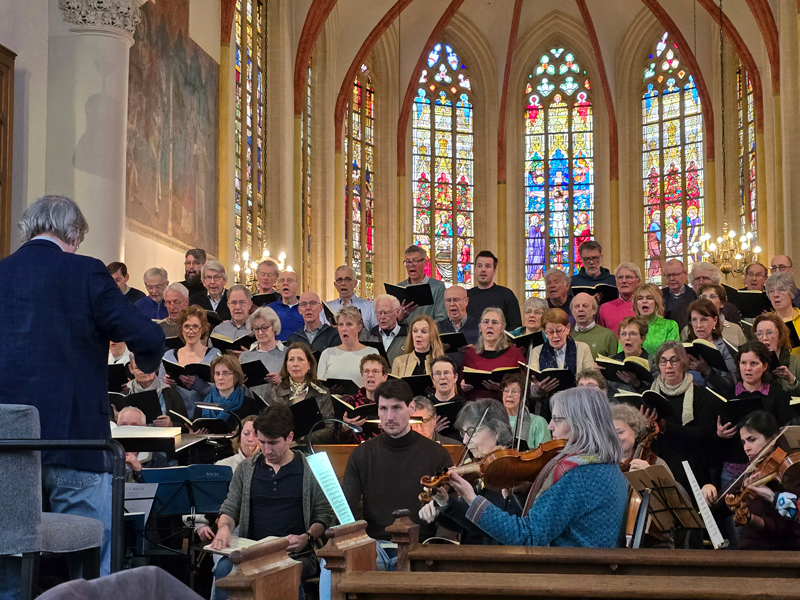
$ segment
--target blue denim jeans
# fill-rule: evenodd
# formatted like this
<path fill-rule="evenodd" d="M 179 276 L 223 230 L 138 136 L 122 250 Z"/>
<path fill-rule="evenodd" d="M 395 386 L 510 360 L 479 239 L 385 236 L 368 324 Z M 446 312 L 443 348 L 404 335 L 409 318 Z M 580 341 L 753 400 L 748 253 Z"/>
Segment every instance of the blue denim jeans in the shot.
<path fill-rule="evenodd" d="M 51 513 L 72 514 L 94 518 L 103 522 L 104 534 L 101 549 L 101 559 L 100 572 L 101 576 L 110 574 L 111 487 L 112 477 L 110 473 L 97 473 L 78 470 L 62 466 L 42 466 L 43 497 L 49 504 Z M 21 559 L 10 557 L 0 557 L 0 600 L 18 600 L 20 593 Z M 82 576 L 80 560 L 69 561 L 70 576 L 73 580 Z"/>

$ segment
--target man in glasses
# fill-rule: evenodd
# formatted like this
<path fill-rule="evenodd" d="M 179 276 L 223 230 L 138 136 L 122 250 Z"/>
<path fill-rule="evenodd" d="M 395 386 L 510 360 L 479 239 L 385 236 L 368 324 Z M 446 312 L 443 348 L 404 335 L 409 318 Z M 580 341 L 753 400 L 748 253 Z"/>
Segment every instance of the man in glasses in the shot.
<path fill-rule="evenodd" d="M 772 260 L 770 264 L 770 274 L 781 273 L 788 273 L 793 277 L 794 273 L 793 260 L 787 255 L 776 255 Z M 792 303 L 794 307 L 800 308 L 800 289 L 795 296 Z"/>
<path fill-rule="evenodd" d="M 769 275 L 769 271 L 767 267 L 759 262 L 753 262 L 746 267 L 744 273 L 744 287 L 741 289 L 753 291 L 763 291 L 764 289 L 765 283 Z"/>
<path fill-rule="evenodd" d="M 665 262 L 664 273 L 664 278 L 666 285 L 662 290 L 665 314 L 664 316 L 677 322 L 680 330 L 688 325 L 688 305 L 697 298 L 696 291 L 687 285 L 688 275 L 684 265 L 680 260 L 672 259 Z"/>
<path fill-rule="evenodd" d="M 310 347 L 313 353 L 320 353 L 327 348 L 339 345 L 341 341 L 336 328 L 322 322 L 321 317 L 323 306 L 319 297 L 315 292 L 307 291 L 300 295 L 298 306 L 299 313 L 303 320 L 303 326 L 289 335 L 287 344 L 298 342 L 303 343 Z"/>
<path fill-rule="evenodd" d="M 401 304 L 400 321 L 410 323 L 419 315 L 424 314 L 430 315 L 437 322 L 445 318 L 446 314 L 444 303 L 445 284 L 434 277 L 426 276 L 426 269 L 429 264 L 426 250 L 420 246 L 412 245 L 405 250 L 404 264 L 408 278 L 398 283 L 398 286 L 405 287 L 409 285 L 426 284 L 430 285 L 432 293 L 434 304 L 420 307 L 415 304 Z"/>
<path fill-rule="evenodd" d="M 137 301 L 134 305 L 139 311 L 147 317 L 154 320 L 167 318 L 168 312 L 164 304 L 164 291 L 169 284 L 167 271 L 164 268 L 154 267 L 147 270 L 144 275 L 143 279 L 147 292 L 147 296 Z"/>
<path fill-rule="evenodd" d="M 202 280 L 205 290 L 190 296 L 189 300 L 190 304 L 197 305 L 206 310 L 216 312 L 222 321 L 231 319 L 230 311 L 227 305 L 227 291 L 225 288 L 228 278 L 225 268 L 220 262 L 214 261 L 208 261 L 202 266 L 201 271 Z"/>
<path fill-rule="evenodd" d="M 376 318 L 378 324 L 369 331 L 369 337 L 364 341 L 382 342 L 388 363 L 392 364 L 395 358 L 401 355 L 408 335 L 407 326 L 398 322 L 401 306 L 397 298 L 387 294 L 377 295 L 374 302 Z"/>
<path fill-rule="evenodd" d="M 186 250 L 185 256 L 184 266 L 185 272 L 185 279 L 181 282 L 186 288 L 191 296 L 205 291 L 201 271 L 207 260 L 207 255 L 205 250 L 200 248 Z"/>
<path fill-rule="evenodd" d="M 157 321 L 163 330 L 166 337 L 176 337 L 178 334 L 178 324 L 181 311 L 189 305 L 189 292 L 183 284 L 179 283 L 175 283 L 168 285 L 164 292 L 164 304 L 169 315 L 164 319 Z"/>
<path fill-rule="evenodd" d="M 583 242 L 578 249 L 582 265 L 578 273 L 571 278 L 571 286 L 594 286 L 598 284 L 605 284 L 616 286 L 616 282 L 614 274 L 608 269 L 602 266 L 603 252 L 602 247 L 597 241 L 591 241 Z"/>
<path fill-rule="evenodd" d="M 212 334 L 218 334 L 229 338 L 234 341 L 245 336 L 252 335 L 252 331 L 248 326 L 248 318 L 252 304 L 252 293 L 246 286 L 238 284 L 231 287 L 228 291 L 228 296 L 227 305 L 231 314 L 231 318 L 221 323 L 214 328 Z M 249 348 L 241 346 L 237 349 L 228 349 L 227 352 L 238 357 Z"/>
<path fill-rule="evenodd" d="M 374 306 L 370 300 L 360 298 L 355 292 L 357 281 L 356 275 L 353 269 L 345 264 L 336 268 L 335 275 L 334 284 L 339 296 L 335 299 L 327 302 L 328 307 L 335 313 L 342 308 L 351 304 L 357 308 L 361 313 L 364 326 L 362 332 L 363 336 L 367 335 L 370 330 L 377 325 Z"/>

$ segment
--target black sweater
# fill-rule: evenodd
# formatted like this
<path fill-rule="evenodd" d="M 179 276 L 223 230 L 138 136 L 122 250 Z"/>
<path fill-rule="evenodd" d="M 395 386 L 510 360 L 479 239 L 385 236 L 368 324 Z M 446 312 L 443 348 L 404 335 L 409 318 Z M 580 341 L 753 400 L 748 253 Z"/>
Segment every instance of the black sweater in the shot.
<path fill-rule="evenodd" d="M 367 534 L 374 539 L 391 539 L 384 529 L 394 522 L 393 511 L 400 509 L 410 509 L 413 522 L 420 523 L 418 512 L 420 508 L 419 494 L 423 491 L 420 479 L 424 476 L 431 476 L 452 466 L 452 459 L 446 449 L 412 430 L 401 438 L 393 438 L 384 433 L 361 444 L 353 450 L 346 467 L 342 485 L 345 496 L 354 513 L 363 497 L 363 517 L 368 523 Z M 424 538 L 422 530 L 419 535 Z"/>

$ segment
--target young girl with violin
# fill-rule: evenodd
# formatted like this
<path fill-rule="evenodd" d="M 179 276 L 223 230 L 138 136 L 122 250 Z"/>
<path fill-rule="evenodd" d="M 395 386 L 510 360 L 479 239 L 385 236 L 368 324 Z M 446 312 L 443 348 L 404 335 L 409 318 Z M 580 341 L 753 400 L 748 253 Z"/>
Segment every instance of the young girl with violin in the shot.
<path fill-rule="evenodd" d="M 738 527 L 738 550 L 800 550 L 800 525 L 796 519 L 788 521 L 774 505 L 775 492 L 765 485 L 759 485 L 738 494 L 730 494 L 726 496 L 726 504 L 735 511 L 735 517 Z M 781 429 L 775 419 L 769 412 L 757 411 L 747 416 L 738 426 L 738 433 L 748 460 L 754 459 Z M 758 472 L 745 480 L 745 487 L 762 476 Z"/>
<path fill-rule="evenodd" d="M 473 461 L 464 466 L 470 467 L 494 451 L 510 447 L 514 439 L 504 408 L 494 399 L 484 399 L 467 403 L 459 413 L 455 426 L 462 434 L 464 444 L 472 455 Z M 460 543 L 489 545 L 499 543 L 484 532 L 465 516 L 469 506 L 455 494 L 450 495 L 443 484 L 438 487 L 430 502 L 424 505 L 419 512 L 419 518 L 429 523 L 434 521 L 449 530 L 460 533 Z M 485 498 L 495 506 L 511 514 L 520 515 L 522 506 L 514 498 L 500 491 L 490 490 L 483 487 L 480 479 L 471 484 L 476 494 Z M 465 474 L 471 481 L 472 476 Z M 454 467 L 457 473 L 460 467 Z"/>
<path fill-rule="evenodd" d="M 485 533 L 504 545 L 543 546 L 616 547 L 622 545 L 621 529 L 627 506 L 627 483 L 618 466 L 621 458 L 620 442 L 614 429 L 606 395 L 596 389 L 582 387 L 558 392 L 550 401 L 552 416 L 549 427 L 554 440 L 566 440 L 566 446 L 538 474 L 529 493 L 522 516 L 511 515 L 494 505 L 487 499 L 476 494 L 471 484 L 456 473 L 450 474 L 450 483 L 469 506 L 466 517 L 481 528 Z"/>

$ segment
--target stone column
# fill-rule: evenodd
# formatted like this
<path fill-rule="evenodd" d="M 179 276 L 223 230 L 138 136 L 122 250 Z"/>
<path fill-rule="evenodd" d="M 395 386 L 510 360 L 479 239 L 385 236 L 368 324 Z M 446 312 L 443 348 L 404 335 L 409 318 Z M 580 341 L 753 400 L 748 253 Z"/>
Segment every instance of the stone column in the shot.
<path fill-rule="evenodd" d="M 91 228 L 79 251 L 107 262 L 124 259 L 126 155 L 128 95 L 129 50 L 133 43 L 133 32 L 141 19 L 140 6 L 145 0 L 50 0 L 50 26 L 47 101 L 47 136 L 45 189 L 47 194 L 61 194 L 73 198 L 82 209 Z"/>

